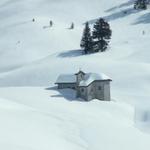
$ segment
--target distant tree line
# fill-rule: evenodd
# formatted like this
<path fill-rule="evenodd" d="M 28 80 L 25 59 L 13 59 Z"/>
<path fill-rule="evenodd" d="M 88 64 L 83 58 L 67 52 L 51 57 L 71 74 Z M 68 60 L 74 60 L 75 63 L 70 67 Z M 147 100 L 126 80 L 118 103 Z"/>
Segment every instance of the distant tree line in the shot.
<path fill-rule="evenodd" d="M 100 20 L 97 20 L 93 26 L 93 30 L 91 32 L 91 27 L 90 29 L 88 21 L 85 25 L 84 32 L 83 30 L 83 35 L 81 40 L 81 44 L 80 45 L 82 49 L 83 49 L 85 54 L 98 52 L 101 51 L 99 52 L 103 52 L 107 49 L 110 39 L 111 39 L 112 31 L 111 31 L 109 23 L 107 22 L 102 18 L 98 19 Z"/>

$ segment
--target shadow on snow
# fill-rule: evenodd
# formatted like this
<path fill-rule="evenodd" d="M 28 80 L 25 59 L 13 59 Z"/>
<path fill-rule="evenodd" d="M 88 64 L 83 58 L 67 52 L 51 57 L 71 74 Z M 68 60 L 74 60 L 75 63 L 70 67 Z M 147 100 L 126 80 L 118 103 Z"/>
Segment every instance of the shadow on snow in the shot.
<path fill-rule="evenodd" d="M 47 88 L 44 90 L 57 91 L 58 93 L 59 94 L 52 95 L 49 97 L 58 98 L 64 98 L 69 101 L 73 101 L 86 102 L 85 100 L 78 98 L 76 98 L 76 91 L 72 89 L 57 89 L 57 86 L 53 87 Z"/>
<path fill-rule="evenodd" d="M 141 16 L 137 19 L 138 20 L 134 22 L 133 25 L 142 24 L 146 24 L 150 23 L 150 13 L 146 13 L 148 14 L 145 14 Z"/>
<path fill-rule="evenodd" d="M 74 57 L 78 57 L 83 55 L 83 50 L 72 50 L 64 52 L 63 52 L 57 55 L 57 57 L 61 57 L 64 58 L 71 57 L 69 58 Z"/>
<path fill-rule="evenodd" d="M 133 14 L 139 13 L 139 12 L 143 10 L 136 10 L 132 8 L 128 8 L 123 10 L 122 10 L 118 12 L 113 13 L 110 15 L 102 17 L 103 18 L 108 21 L 112 21 L 122 18 L 124 18 Z M 91 20 L 90 19 L 89 23 L 92 24 L 96 22 L 99 18 Z"/>
<path fill-rule="evenodd" d="M 129 1 L 124 3 L 117 6 L 115 6 L 109 9 L 105 10 L 105 12 L 109 12 L 114 11 L 117 9 L 124 8 L 122 7 L 127 7 L 131 5 L 133 5 L 134 1 L 133 0 L 129 0 Z"/>

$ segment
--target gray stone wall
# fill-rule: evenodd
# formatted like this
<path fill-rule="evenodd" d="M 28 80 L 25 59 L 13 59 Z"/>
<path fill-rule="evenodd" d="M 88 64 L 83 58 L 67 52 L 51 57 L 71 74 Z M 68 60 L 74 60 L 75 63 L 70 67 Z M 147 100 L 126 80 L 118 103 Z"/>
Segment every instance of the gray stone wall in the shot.
<path fill-rule="evenodd" d="M 104 88 L 104 98 L 106 101 L 110 101 L 111 100 L 110 87 L 110 82 L 108 80 L 106 83 L 105 81 Z"/>
<path fill-rule="evenodd" d="M 105 100 L 104 95 L 104 88 L 105 82 L 101 81 L 96 81 L 95 84 L 95 98 L 101 100 Z"/>
<path fill-rule="evenodd" d="M 96 81 L 95 84 L 95 93 L 96 99 L 107 101 L 111 100 L 110 99 L 110 82 L 108 81 Z"/>
<path fill-rule="evenodd" d="M 109 81 L 96 81 L 94 82 L 88 86 L 86 92 L 87 90 L 85 97 L 84 95 L 84 99 L 88 100 L 89 101 L 93 99 L 97 99 L 107 101 L 111 100 L 110 99 L 110 85 Z"/>
<path fill-rule="evenodd" d="M 63 89 L 67 88 L 76 89 L 76 84 L 74 83 L 59 83 L 58 85 L 58 89 Z"/>
<path fill-rule="evenodd" d="M 77 93 L 77 97 L 80 97 L 86 100 L 87 100 L 87 88 L 85 87 L 77 87 L 79 88 Z"/>
<path fill-rule="evenodd" d="M 87 100 L 89 101 L 95 98 L 95 86 L 94 85 L 95 83 L 94 82 L 88 86 L 87 89 Z"/>

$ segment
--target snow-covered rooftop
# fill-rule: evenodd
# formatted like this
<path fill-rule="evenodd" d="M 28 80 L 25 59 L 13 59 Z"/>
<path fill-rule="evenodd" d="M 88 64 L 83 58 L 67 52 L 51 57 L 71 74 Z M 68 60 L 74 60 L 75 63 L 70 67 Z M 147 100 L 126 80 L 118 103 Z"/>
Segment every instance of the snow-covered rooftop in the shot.
<path fill-rule="evenodd" d="M 73 74 L 63 74 L 59 75 L 59 77 L 57 79 L 56 84 L 59 83 L 76 83 L 76 76 Z"/>
<path fill-rule="evenodd" d="M 80 86 L 87 86 L 91 83 L 96 80 L 111 80 L 109 77 L 102 73 L 99 74 L 95 73 L 88 73 L 84 76 L 84 80 L 81 81 L 79 85 Z"/>
<path fill-rule="evenodd" d="M 79 83 L 79 86 L 87 86 L 91 83 L 96 80 L 111 80 L 109 77 L 102 73 L 99 74 L 95 73 L 87 73 L 84 75 L 84 79 Z M 60 75 L 57 79 L 56 84 L 59 83 L 76 83 L 76 75 L 74 74 L 64 74 Z"/>

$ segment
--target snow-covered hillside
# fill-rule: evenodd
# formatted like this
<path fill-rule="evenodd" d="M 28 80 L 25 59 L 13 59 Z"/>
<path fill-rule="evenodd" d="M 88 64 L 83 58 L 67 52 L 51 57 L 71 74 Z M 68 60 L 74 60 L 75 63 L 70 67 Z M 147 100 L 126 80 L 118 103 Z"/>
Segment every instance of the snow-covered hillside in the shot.
<path fill-rule="evenodd" d="M 59 149 L 66 150 L 90 150 L 92 149 L 97 150 L 101 149 L 110 150 L 120 150 L 133 149 L 140 150 L 144 148 L 145 150 L 149 150 L 150 145 L 149 140 L 149 135 L 141 132 L 141 131 L 134 127 L 133 116 L 133 108 L 123 103 L 107 102 L 101 102 L 97 100 L 89 102 L 76 101 L 73 91 L 69 90 L 64 90 L 59 92 L 54 89 L 46 89 L 35 87 L 22 87 L 16 88 L 4 88 L 0 90 L 0 95 L 4 98 L 0 100 L 1 124 L 0 133 L 1 131 L 0 145 L 1 149 L 6 150 L 12 149 L 13 150 L 42 150 L 40 149 L 48 150 L 50 149 L 55 150 Z"/>
<path fill-rule="evenodd" d="M 2 122 L 0 126 L 1 130 L 0 148 L 4 150 L 10 149 L 27 149 L 31 150 L 44 149 L 89 149 L 97 150 L 102 149 L 107 150 L 134 149 L 145 150 L 150 148 L 148 141 L 150 135 L 140 132 L 134 125 L 134 107 L 137 102 L 144 105 L 145 101 L 149 101 L 150 97 L 149 93 L 150 69 L 150 54 L 149 50 L 150 44 L 149 40 L 150 36 L 150 15 L 149 10 L 141 11 L 133 10 L 133 0 L 109 0 L 109 2 L 105 0 L 77 0 L 75 1 L 65 0 L 0 0 L 0 17 L 1 21 L 0 28 L 0 93 L 1 102 L 0 105 Z M 112 78 L 111 93 L 113 102 L 109 103 L 103 103 L 95 100 L 92 102 L 86 103 L 77 101 L 72 95 L 66 95 L 66 91 L 62 93 L 59 93 L 53 89 L 49 90 L 45 90 L 46 87 L 53 87 L 57 76 L 62 73 L 76 73 L 80 68 L 86 72 L 103 72 Z M 84 22 L 89 21 L 92 25 L 98 17 L 104 17 L 110 24 L 113 33 L 109 49 L 104 53 L 99 53 L 91 55 L 81 55 L 80 44 Z M 49 20 L 53 20 L 54 24 L 53 28 L 42 28 L 49 25 Z M 75 22 L 75 30 L 69 30 L 70 23 Z M 34 17 L 35 22 L 31 21 Z"/>
<path fill-rule="evenodd" d="M 24 1 L 5 1 L 0 1 L 1 13 L 1 19 L 3 20 L 0 26 L 0 54 L 0 86 L 44 86 L 53 85 L 58 75 L 63 72 L 69 73 L 71 72 L 75 72 L 80 68 L 86 71 L 95 72 L 103 72 L 109 75 L 114 80 L 112 84 L 113 90 L 113 97 L 130 101 L 137 99 L 137 91 L 140 91 L 140 95 L 148 98 L 149 77 L 150 73 L 149 64 L 149 53 L 148 48 L 150 44 L 149 41 L 149 35 L 150 31 L 148 22 L 149 10 L 140 12 L 132 9 L 133 8 L 132 1 L 126 1 L 128 0 L 120 1 L 112 0 L 108 3 L 106 0 L 98 1 L 100 0 L 89 1 L 85 0 L 72 2 L 68 0 L 57 1 L 49 0 L 51 1 L 42 0 L 30 1 L 32 0 Z M 88 20 L 92 22 L 98 17 L 105 17 L 109 22 L 112 28 L 113 34 L 109 51 L 105 53 L 93 54 L 95 55 L 82 56 L 79 46 L 83 28 L 83 23 Z M 54 20 L 54 27 L 52 28 L 43 29 L 43 26 L 48 26 L 50 20 Z M 67 30 L 71 22 L 75 22 L 75 30 Z M 35 22 L 32 22 L 32 18 L 35 18 Z M 145 35 L 141 34 L 145 29 Z M 123 13 L 127 10 L 127 14 Z M 121 94 L 121 98 L 117 96 Z"/>

